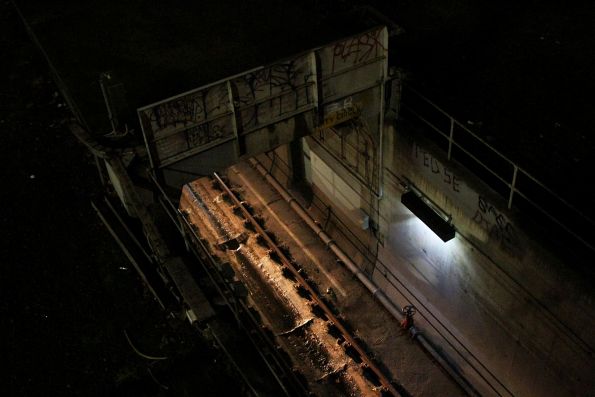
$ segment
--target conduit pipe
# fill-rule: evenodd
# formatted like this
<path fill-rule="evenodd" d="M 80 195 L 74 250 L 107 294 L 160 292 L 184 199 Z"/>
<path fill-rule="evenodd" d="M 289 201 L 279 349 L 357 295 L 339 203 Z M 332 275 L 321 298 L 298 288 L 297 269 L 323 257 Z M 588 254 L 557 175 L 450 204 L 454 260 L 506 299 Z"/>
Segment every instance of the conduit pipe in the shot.
<path fill-rule="evenodd" d="M 404 316 L 400 308 L 396 307 L 394 304 L 378 286 L 363 273 L 361 269 L 347 256 L 330 236 L 312 218 L 293 196 L 281 185 L 259 161 L 254 158 L 250 158 L 249 162 L 275 189 L 288 204 L 313 231 L 322 241 L 346 266 L 371 293 L 373 297 L 377 299 L 388 312 L 396 318 L 402 320 Z M 412 325 L 409 329 L 411 336 L 419 342 L 425 350 L 429 352 L 469 395 L 474 396 L 480 395 L 475 389 L 454 367 L 446 358 L 442 356 L 418 328 Z"/>
<path fill-rule="evenodd" d="M 366 287 L 383 305 L 394 317 L 402 319 L 403 315 L 400 309 L 395 306 L 388 298 L 382 290 L 371 280 L 362 271 L 343 251 L 329 235 L 323 230 L 319 224 L 315 222 L 307 212 L 287 190 L 281 186 L 278 182 L 258 160 L 251 158 L 249 161 L 254 168 L 258 170 L 261 174 L 275 189 L 281 196 L 300 217 L 316 234 L 322 241 L 346 266 Z"/>

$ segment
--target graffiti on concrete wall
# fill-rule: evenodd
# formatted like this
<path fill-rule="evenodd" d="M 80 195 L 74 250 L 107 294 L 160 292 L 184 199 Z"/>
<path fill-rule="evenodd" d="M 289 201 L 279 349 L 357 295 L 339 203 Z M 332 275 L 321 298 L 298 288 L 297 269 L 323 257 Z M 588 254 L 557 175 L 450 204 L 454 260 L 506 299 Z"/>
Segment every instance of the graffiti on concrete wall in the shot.
<path fill-rule="evenodd" d="M 379 182 L 378 143 L 379 139 L 377 131 L 371 129 L 365 121 L 363 113 L 370 108 L 366 109 L 366 93 L 358 93 L 340 100 L 331 102 L 325 105 L 323 122 L 316 129 L 316 134 L 313 135 L 318 143 L 334 156 L 337 161 L 358 178 L 362 185 L 372 190 L 377 191 Z"/>
<path fill-rule="evenodd" d="M 239 86 L 240 96 L 238 101 L 242 104 L 250 104 L 257 100 L 273 96 L 276 94 L 291 91 L 295 92 L 298 87 L 312 82 L 313 76 L 308 63 L 308 57 L 304 57 L 273 65 L 269 67 L 245 74 L 232 81 Z"/>
<path fill-rule="evenodd" d="M 457 193 L 461 192 L 461 180 L 453 171 L 443 164 L 430 153 L 415 143 L 414 144 L 414 156 L 423 167 L 430 172 L 434 177 L 433 179 L 441 182 L 442 184 L 447 185 L 448 190 Z"/>
<path fill-rule="evenodd" d="M 228 126 L 224 123 L 210 122 L 212 123 L 206 123 L 195 126 L 185 131 L 185 135 L 188 148 L 194 148 L 209 144 L 209 143 L 223 138 L 230 135 L 231 131 L 228 130 Z"/>
<path fill-rule="evenodd" d="M 191 122 L 201 119 L 203 115 L 202 102 L 200 95 L 194 95 L 189 98 L 181 98 L 175 101 L 157 106 L 149 112 L 149 120 L 154 128 L 155 132 L 170 127 L 177 127 L 180 125 L 185 125 Z"/>
<path fill-rule="evenodd" d="M 375 152 L 381 146 L 384 87 L 387 70 L 388 30 L 383 27 L 359 34 L 274 63 L 245 72 L 138 109 L 138 113 L 153 168 L 164 168 L 219 145 L 226 145 L 226 149 L 237 158 L 262 152 L 317 130 L 343 127 L 348 124 L 354 126 L 348 131 L 341 131 L 342 140 L 337 145 L 346 158 L 351 155 L 356 172 L 379 193 L 379 158 Z M 343 103 L 342 108 L 333 108 L 338 103 Z M 331 140 L 323 140 L 325 146 Z"/>
<path fill-rule="evenodd" d="M 487 241 L 498 246 L 507 253 L 514 256 L 520 256 L 523 252 L 519 237 L 512 222 L 507 217 L 504 212 L 500 210 L 485 197 L 467 185 L 463 179 L 451 168 L 436 158 L 431 152 L 414 142 L 411 154 L 415 166 L 424 178 L 443 193 L 461 210 L 465 217 L 472 220 L 473 224 L 480 228 L 487 237 Z"/>
<path fill-rule="evenodd" d="M 184 127 L 191 124 L 197 124 L 213 117 L 229 111 L 230 106 L 229 99 L 225 85 L 220 84 L 194 93 L 182 96 L 167 102 L 162 103 L 150 108 L 146 111 L 146 115 L 150 123 L 154 135 L 157 136 L 162 132 L 180 127 Z"/>
<path fill-rule="evenodd" d="M 176 161 L 181 154 L 231 137 L 234 133 L 233 128 L 232 111 L 230 98 L 226 83 L 211 86 L 175 97 L 171 99 L 139 110 L 139 114 L 144 131 L 150 132 L 148 138 L 154 145 L 154 150 L 161 164 Z"/>
<path fill-rule="evenodd" d="M 345 169 L 356 177 L 363 187 L 379 195 L 381 190 L 380 184 L 381 156 L 379 155 L 382 139 L 384 84 L 387 72 L 387 60 L 388 34 L 386 28 L 378 28 L 322 47 L 316 50 L 319 95 L 318 100 L 320 118 L 314 137 L 318 143 L 334 156 Z"/>
<path fill-rule="evenodd" d="M 320 132 L 320 131 L 337 125 L 353 119 L 359 117 L 363 108 L 363 104 L 361 102 L 355 103 L 353 101 L 353 97 L 349 96 L 343 100 L 328 104 L 325 108 L 325 115 L 322 124 L 315 129 Z"/>
<path fill-rule="evenodd" d="M 149 145 L 153 147 L 152 155 L 156 158 L 155 164 L 163 167 L 219 144 L 227 142 L 241 134 L 249 134 L 266 128 L 313 109 L 316 104 L 316 79 L 314 67 L 314 54 L 310 53 L 247 72 L 209 86 L 200 88 L 137 110 Z M 264 134 L 269 141 L 265 144 L 255 145 L 263 149 L 281 142 Z M 283 125 L 295 125 L 287 122 Z M 287 134 L 286 140 L 292 134 Z M 313 113 L 310 119 L 314 119 Z"/>
<path fill-rule="evenodd" d="M 333 54 L 331 71 L 334 72 L 337 70 L 356 65 L 383 56 L 387 53 L 387 47 L 384 41 L 383 33 L 383 29 L 378 29 L 374 31 L 367 32 L 359 36 L 352 37 L 336 43 L 333 48 Z"/>
<path fill-rule="evenodd" d="M 520 246 L 518 237 L 514 225 L 510 222 L 506 216 L 493 205 L 482 195 L 478 195 L 477 208 L 472 220 L 488 233 L 490 240 L 496 242 L 506 251 L 513 254 L 520 254 Z"/>
<path fill-rule="evenodd" d="M 312 68 L 311 56 L 307 55 L 252 72 L 250 72 L 232 80 L 231 83 L 234 89 L 234 105 L 239 113 L 242 128 L 246 130 L 252 130 L 300 111 L 312 105 L 314 101 L 315 78 Z"/>

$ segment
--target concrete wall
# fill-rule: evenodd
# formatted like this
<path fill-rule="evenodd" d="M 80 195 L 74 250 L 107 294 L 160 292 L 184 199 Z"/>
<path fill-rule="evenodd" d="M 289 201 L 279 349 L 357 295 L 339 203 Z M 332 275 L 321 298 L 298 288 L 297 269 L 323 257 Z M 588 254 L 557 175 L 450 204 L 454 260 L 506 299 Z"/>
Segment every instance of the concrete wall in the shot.
<path fill-rule="evenodd" d="M 400 304 L 409 301 L 420 307 L 419 320 L 466 375 L 475 380 L 479 390 L 488 395 L 593 395 L 595 385 L 592 374 L 595 365 L 592 354 L 595 341 L 594 295 L 591 286 L 574 274 L 522 230 L 519 215 L 506 209 L 506 203 L 470 173 L 455 163 L 446 161 L 441 151 L 389 126 L 386 135 L 384 191 L 381 207 L 382 218 L 387 218 L 385 242 L 373 279 Z M 457 238 L 444 244 L 399 202 L 403 189 L 398 179 L 412 183 L 451 216 L 457 229 Z"/>
<path fill-rule="evenodd" d="M 430 144 L 387 125 L 385 132 L 383 190 L 378 214 L 373 212 L 374 196 L 339 160 L 311 139 L 306 138 L 303 146 L 306 178 L 313 188 L 315 199 L 323 202 L 317 219 L 329 219 L 327 231 L 374 281 L 399 306 L 411 303 L 417 307 L 416 323 L 437 348 L 474 386 L 484 396 L 552 396 L 595 395 L 593 348 L 595 341 L 594 293 L 588 281 L 581 279 L 524 231 L 521 225 L 522 215 L 508 210 L 505 201 L 467 170 L 455 163 L 447 161 L 441 151 Z M 452 217 L 458 234 L 453 240 L 444 243 L 399 201 L 406 184 L 413 184 Z M 277 178 L 289 187 L 291 169 L 288 148 L 277 148 L 278 165 L 262 160 Z M 355 212 L 358 208 L 378 224 L 378 230 L 361 228 Z M 340 222 L 325 214 L 328 206 Z"/>
<path fill-rule="evenodd" d="M 334 205 L 340 212 L 344 213 L 355 226 L 365 230 L 369 228 L 369 216 L 362 210 L 367 206 L 363 203 L 360 193 L 353 188 L 344 180 L 314 152 L 310 152 L 311 171 L 312 185 L 318 187 L 321 191 Z"/>

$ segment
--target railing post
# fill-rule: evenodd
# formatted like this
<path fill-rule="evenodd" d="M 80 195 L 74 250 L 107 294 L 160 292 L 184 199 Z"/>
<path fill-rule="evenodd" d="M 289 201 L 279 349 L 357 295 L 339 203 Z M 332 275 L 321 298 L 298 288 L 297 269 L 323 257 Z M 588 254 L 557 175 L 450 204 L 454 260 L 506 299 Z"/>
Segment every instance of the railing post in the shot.
<path fill-rule="evenodd" d="M 449 162 L 453 155 L 452 151 L 453 145 L 458 145 L 454 140 L 454 133 L 455 123 L 461 129 L 502 159 L 508 162 L 513 168 L 512 181 L 507 180 L 505 176 L 501 176 L 459 144 L 459 150 L 476 162 L 495 177 L 501 182 L 509 186 L 510 190 L 508 200 L 508 209 L 512 208 L 513 199 L 515 194 L 519 195 L 531 205 L 572 235 L 590 249 L 595 252 L 595 244 L 590 243 L 570 229 L 567 223 L 563 223 L 559 215 L 554 216 L 549 213 L 533 200 L 520 190 L 517 191 L 516 184 L 519 171 L 523 173 L 525 178 L 527 178 L 569 209 L 583 218 L 591 225 L 595 225 L 595 221 L 576 208 L 526 171 L 520 168 L 508 158 L 486 142 L 484 140 L 455 119 L 449 114 L 413 88 L 404 84 L 403 89 L 419 98 L 450 120 L 450 134 L 447 136 L 443 129 L 434 125 L 411 107 L 409 107 L 405 101 L 400 104 L 405 109 L 435 131 L 440 135 L 440 139 L 444 138 L 449 140 L 447 156 Z"/>
<path fill-rule="evenodd" d="M 516 165 L 512 165 L 514 166 L 512 181 L 510 188 L 510 193 L 508 203 L 508 209 L 511 209 L 512 205 L 513 195 L 516 189 L 516 182 L 518 170 L 518 168 Z"/>
<path fill-rule="evenodd" d="M 449 142 L 447 158 L 449 160 L 451 160 L 452 148 L 453 139 L 454 131 L 454 123 L 455 121 L 453 117 L 450 117 L 450 123 Z"/>

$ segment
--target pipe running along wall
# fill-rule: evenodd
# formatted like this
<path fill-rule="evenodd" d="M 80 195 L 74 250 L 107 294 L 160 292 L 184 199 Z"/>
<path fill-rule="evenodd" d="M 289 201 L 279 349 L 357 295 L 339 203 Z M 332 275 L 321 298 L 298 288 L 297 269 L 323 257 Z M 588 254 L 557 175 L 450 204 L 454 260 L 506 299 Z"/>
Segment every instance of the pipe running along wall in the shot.
<path fill-rule="evenodd" d="M 400 320 L 404 318 L 402 310 L 396 306 L 376 284 L 371 280 L 365 274 L 343 251 L 336 243 L 306 211 L 297 201 L 271 174 L 259 161 L 254 158 L 250 158 L 249 162 L 275 189 L 288 204 L 313 231 L 321 240 L 345 265 L 372 294 L 392 316 Z M 411 336 L 420 343 L 425 350 L 429 352 L 469 395 L 475 396 L 479 394 L 459 372 L 454 367 L 449 361 L 440 355 L 434 346 L 417 327 L 411 326 L 409 329 Z"/>
<path fill-rule="evenodd" d="M 400 319 L 403 317 L 401 310 L 396 307 L 376 284 L 366 276 L 358 266 L 341 250 L 336 243 L 310 216 L 306 211 L 289 192 L 279 184 L 275 178 L 266 170 L 258 160 L 252 158 L 249 161 L 277 191 L 282 197 L 307 225 L 311 228 L 327 247 L 329 247 L 335 254 L 347 267 L 370 291 L 386 308 L 392 315 Z"/>

